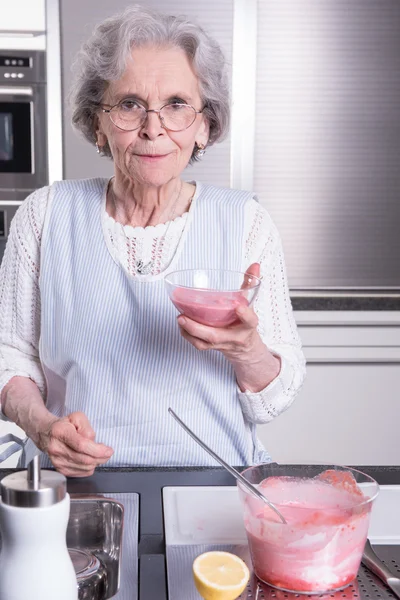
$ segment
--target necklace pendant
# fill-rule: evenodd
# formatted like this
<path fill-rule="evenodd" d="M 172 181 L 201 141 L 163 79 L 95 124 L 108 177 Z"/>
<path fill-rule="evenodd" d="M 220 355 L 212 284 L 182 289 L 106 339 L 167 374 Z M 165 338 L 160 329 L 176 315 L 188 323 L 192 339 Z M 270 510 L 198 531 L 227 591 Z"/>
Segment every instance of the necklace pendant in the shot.
<path fill-rule="evenodd" d="M 136 262 L 136 268 L 137 272 L 141 275 L 147 275 L 151 273 L 153 266 L 153 265 L 152 261 L 149 261 L 149 262 L 145 264 L 142 260 L 140 260 Z"/>

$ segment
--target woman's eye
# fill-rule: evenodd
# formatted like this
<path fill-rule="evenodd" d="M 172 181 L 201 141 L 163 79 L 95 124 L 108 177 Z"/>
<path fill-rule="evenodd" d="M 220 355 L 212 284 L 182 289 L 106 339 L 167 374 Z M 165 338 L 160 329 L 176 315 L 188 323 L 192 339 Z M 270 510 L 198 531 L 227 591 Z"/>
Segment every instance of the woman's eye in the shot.
<path fill-rule="evenodd" d="M 138 110 L 142 108 L 138 103 L 133 100 L 126 100 L 120 103 L 120 107 L 122 110 L 127 112 L 132 111 Z"/>

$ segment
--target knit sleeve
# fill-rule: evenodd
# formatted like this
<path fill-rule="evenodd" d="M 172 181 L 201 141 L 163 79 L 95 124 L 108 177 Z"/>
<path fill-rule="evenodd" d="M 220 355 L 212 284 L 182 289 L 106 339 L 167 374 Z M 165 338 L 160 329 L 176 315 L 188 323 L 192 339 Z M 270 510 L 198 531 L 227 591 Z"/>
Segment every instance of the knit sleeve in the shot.
<path fill-rule="evenodd" d="M 268 213 L 255 199 L 248 201 L 246 208 L 243 269 L 255 262 L 260 262 L 262 282 L 254 307 L 259 320 L 258 331 L 264 343 L 272 353 L 280 357 L 281 367 L 280 373 L 268 386 L 258 393 L 247 391 L 241 392 L 238 387 L 239 397 L 244 415 L 250 422 L 260 424 L 269 422 L 290 406 L 301 387 L 305 376 L 305 362 L 291 304 L 281 241 L 277 230 Z"/>
<path fill-rule="evenodd" d="M 17 211 L 12 221 L 5 251 L 0 270 L 0 392 L 13 376 L 24 376 L 30 378 L 36 383 L 43 394 L 45 393 L 45 380 L 39 357 L 40 315 L 39 275 L 40 269 L 40 245 L 50 187 L 44 187 L 30 194 Z"/>

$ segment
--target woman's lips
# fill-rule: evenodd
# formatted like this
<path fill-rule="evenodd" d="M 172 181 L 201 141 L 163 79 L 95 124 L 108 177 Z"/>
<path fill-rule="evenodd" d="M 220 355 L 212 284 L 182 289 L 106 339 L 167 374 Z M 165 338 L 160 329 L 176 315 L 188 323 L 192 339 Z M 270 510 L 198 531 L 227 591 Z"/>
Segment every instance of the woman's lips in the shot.
<path fill-rule="evenodd" d="M 138 154 L 136 155 L 139 159 L 150 162 L 155 162 L 163 159 L 170 155 L 168 154 L 149 155 L 145 154 Z"/>

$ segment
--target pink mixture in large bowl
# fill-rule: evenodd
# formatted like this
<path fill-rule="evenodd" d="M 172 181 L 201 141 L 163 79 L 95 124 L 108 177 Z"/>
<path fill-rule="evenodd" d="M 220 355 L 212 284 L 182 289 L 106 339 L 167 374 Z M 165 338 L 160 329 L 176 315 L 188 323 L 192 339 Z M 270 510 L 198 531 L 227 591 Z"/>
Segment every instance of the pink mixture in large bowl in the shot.
<path fill-rule="evenodd" d="M 238 321 L 236 310 L 240 305 L 249 306 L 253 303 L 260 285 L 260 279 L 252 275 L 242 272 L 215 270 L 197 269 L 172 272 L 165 277 L 165 284 L 171 300 L 180 313 L 200 323 L 214 327 L 225 327 L 233 324 Z"/>
<path fill-rule="evenodd" d="M 259 579 L 279 589 L 296 593 L 317 594 L 340 590 L 350 584 L 357 576 L 368 531 L 372 503 L 378 492 L 378 485 L 370 476 L 346 467 L 325 467 L 313 476 L 282 475 L 285 469 L 271 465 L 260 465 L 244 470 L 243 475 L 254 484 L 275 504 L 288 522 L 283 525 L 277 515 L 265 504 L 253 496 L 238 483 L 239 493 L 244 507 L 244 520 L 254 572 Z"/>

